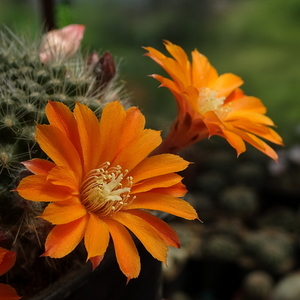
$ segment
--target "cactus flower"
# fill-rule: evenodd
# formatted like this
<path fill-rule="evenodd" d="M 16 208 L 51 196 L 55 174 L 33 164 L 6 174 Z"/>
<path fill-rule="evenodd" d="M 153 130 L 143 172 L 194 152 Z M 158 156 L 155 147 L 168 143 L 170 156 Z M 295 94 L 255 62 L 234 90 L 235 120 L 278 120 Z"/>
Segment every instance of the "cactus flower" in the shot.
<path fill-rule="evenodd" d="M 246 150 L 245 142 L 247 142 L 276 161 L 278 157 L 275 151 L 268 145 L 261 138 L 276 144 L 282 145 L 282 138 L 269 126 L 274 126 L 273 121 L 265 115 L 266 109 L 261 100 L 255 97 L 246 96 L 240 88 L 243 83 L 241 78 L 233 74 L 229 73 L 218 75 L 217 71 L 209 62 L 207 58 L 196 50 L 192 51 L 192 63 L 190 62 L 186 53 L 181 47 L 166 41 L 165 46 L 167 50 L 173 57 L 168 57 L 152 47 L 144 47 L 149 52 L 145 53 L 156 62 L 170 75 L 171 79 L 158 75 L 151 75 L 161 83 L 161 86 L 167 87 L 173 94 L 176 100 L 178 109 L 178 114 L 176 119 L 172 126 L 170 131 L 160 148 L 156 150 L 156 153 L 163 152 L 171 152 L 175 153 L 188 146 L 198 141 L 213 135 L 218 135 L 226 139 L 231 146 L 236 149 L 238 155 Z"/>
<path fill-rule="evenodd" d="M 113 242 L 117 260 L 121 270 L 129 280 L 138 276 L 140 271 L 140 258 L 133 240 L 128 229 L 137 237 L 154 258 L 166 263 L 168 246 L 179 247 L 179 242 L 176 232 L 166 223 L 145 210 L 160 210 L 190 220 L 199 218 L 191 205 L 179 198 L 186 193 L 185 186 L 181 183 L 182 177 L 175 173 L 186 168 L 189 163 L 178 156 L 171 154 L 164 154 L 147 157 L 161 142 L 160 132 L 143 128 L 146 120 L 137 107 L 132 107 L 125 111 L 118 100 L 105 105 L 100 122 L 87 106 L 77 103 L 73 113 L 64 104 L 57 102 L 49 102 L 46 108 L 46 112 L 50 125 L 37 125 L 37 141 L 42 149 L 53 161 L 34 159 L 23 163 L 34 174 L 24 178 L 16 189 L 21 196 L 28 200 L 50 202 L 40 217 L 55 225 L 46 239 L 44 256 L 60 258 L 68 254 L 84 239 L 88 257 L 95 268 L 101 262 L 111 237 Z"/>
<path fill-rule="evenodd" d="M 0 276 L 6 273 L 8 270 L 12 268 L 15 263 L 16 259 L 16 252 L 7 250 L 1 247 L 0 248 Z M 21 299 L 21 297 L 17 295 L 17 294 L 14 288 L 9 285 L 1 283 L 0 284 L 0 300 L 16 300 Z"/>

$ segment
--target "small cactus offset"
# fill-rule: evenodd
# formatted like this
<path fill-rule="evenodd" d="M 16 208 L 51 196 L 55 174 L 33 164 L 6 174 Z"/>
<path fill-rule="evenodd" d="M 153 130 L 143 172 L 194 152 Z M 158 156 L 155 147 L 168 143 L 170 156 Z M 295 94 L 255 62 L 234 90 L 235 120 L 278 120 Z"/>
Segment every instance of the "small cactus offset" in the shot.
<path fill-rule="evenodd" d="M 33 158 L 41 158 L 45 155 L 40 149 L 35 140 L 35 123 L 46 123 L 44 108 L 49 100 L 62 102 L 72 109 L 77 101 L 83 103 L 92 109 L 98 117 L 101 112 L 102 107 L 109 102 L 119 99 L 123 91 L 123 87 L 117 83 L 117 70 L 111 54 L 107 52 L 100 57 L 96 52 L 89 56 L 84 55 L 78 50 L 83 35 L 84 25 L 70 25 L 60 30 L 55 30 L 34 41 L 20 37 L 7 28 L 0 29 L 0 216 L 1 224 L 0 233 L 2 237 L 7 230 L 12 231 L 15 237 L 30 233 L 35 234 L 36 215 L 40 214 L 43 208 L 38 205 L 33 205 L 18 197 L 11 192 L 22 177 L 26 176 L 24 169 L 21 162 Z M 0 244 L 7 243 L 1 238 Z M 16 243 L 17 237 L 13 242 L 10 238 L 10 243 Z M 33 230 L 27 230 L 30 225 Z M 17 223 L 21 226 L 12 226 Z"/>

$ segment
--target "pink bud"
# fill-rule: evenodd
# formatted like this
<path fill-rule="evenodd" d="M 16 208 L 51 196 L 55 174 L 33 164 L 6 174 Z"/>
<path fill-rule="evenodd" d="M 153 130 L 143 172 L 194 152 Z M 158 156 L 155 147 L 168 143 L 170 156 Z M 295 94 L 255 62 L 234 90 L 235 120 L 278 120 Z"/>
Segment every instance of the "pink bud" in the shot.
<path fill-rule="evenodd" d="M 61 58 L 70 57 L 76 52 L 80 45 L 84 33 L 85 27 L 84 25 L 72 24 L 58 30 L 52 30 L 45 34 L 42 40 L 40 48 L 40 58 L 43 63 L 49 63 Z"/>

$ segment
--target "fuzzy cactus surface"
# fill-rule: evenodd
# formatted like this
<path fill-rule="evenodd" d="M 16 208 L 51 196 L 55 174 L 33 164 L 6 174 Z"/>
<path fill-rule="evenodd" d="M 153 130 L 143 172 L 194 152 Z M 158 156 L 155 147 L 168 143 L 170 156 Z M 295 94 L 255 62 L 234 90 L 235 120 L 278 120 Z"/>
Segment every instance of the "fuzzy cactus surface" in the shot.
<path fill-rule="evenodd" d="M 90 56 L 85 56 L 79 51 L 71 57 L 63 57 L 47 63 L 41 62 L 39 46 L 42 40 L 33 41 L 18 36 L 5 27 L 0 32 L 0 179 L 1 185 L 0 189 L 1 201 L 13 186 L 13 180 L 17 177 L 22 166 L 19 162 L 42 155 L 35 142 L 35 123 L 46 123 L 44 109 L 48 100 L 62 102 L 71 108 L 75 105 L 75 100 L 87 104 L 98 116 L 105 104 L 120 97 L 122 87 L 117 85 L 115 81 L 116 75 L 116 68 L 112 57 L 108 52 L 100 57 L 95 52 Z"/>
<path fill-rule="evenodd" d="M 85 104 L 94 111 L 98 117 L 101 113 L 103 106 L 109 102 L 119 99 L 124 104 L 126 100 L 123 86 L 118 83 L 118 69 L 111 54 L 107 52 L 101 55 L 94 53 L 90 55 L 84 53 L 79 49 L 72 56 L 62 55 L 56 57 L 52 55 L 51 60 L 44 61 L 41 57 L 41 53 L 45 37 L 40 36 L 34 40 L 20 36 L 4 26 L 0 31 L 0 244 L 9 249 L 17 249 L 21 246 L 23 254 L 27 252 L 24 247 L 31 247 L 32 260 L 41 255 L 42 241 L 50 227 L 42 220 L 35 217 L 42 212 L 44 207 L 42 203 L 30 203 L 12 192 L 22 177 L 28 176 L 30 171 L 26 171 L 21 162 L 34 158 L 46 158 L 36 142 L 35 137 L 36 123 L 42 124 L 47 123 L 44 110 L 48 100 L 59 101 L 65 104 L 72 109 L 77 101 Z M 30 257 L 26 257 L 26 262 L 30 267 Z M 51 45 L 47 49 L 51 52 Z M 83 25 L 73 25 L 78 27 Z"/>

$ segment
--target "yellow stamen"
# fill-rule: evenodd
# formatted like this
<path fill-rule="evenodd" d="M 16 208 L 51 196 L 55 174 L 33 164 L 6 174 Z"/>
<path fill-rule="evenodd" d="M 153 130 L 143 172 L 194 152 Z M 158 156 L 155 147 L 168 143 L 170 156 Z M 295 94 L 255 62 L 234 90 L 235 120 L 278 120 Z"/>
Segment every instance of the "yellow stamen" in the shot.
<path fill-rule="evenodd" d="M 102 217 L 108 216 L 112 212 L 116 212 L 129 202 L 130 192 L 133 182 L 133 178 L 130 176 L 126 177 L 128 170 L 124 170 L 123 173 L 121 166 L 111 167 L 109 162 L 105 162 L 100 168 L 91 170 L 86 176 L 81 187 L 81 202 L 84 204 L 88 211 L 92 212 Z"/>
<path fill-rule="evenodd" d="M 217 92 L 212 90 L 208 88 L 201 88 L 199 91 L 199 95 L 198 102 L 200 110 L 201 113 L 204 114 L 209 111 L 213 111 L 217 113 L 221 110 L 223 104 L 226 97 L 217 97 Z"/>

